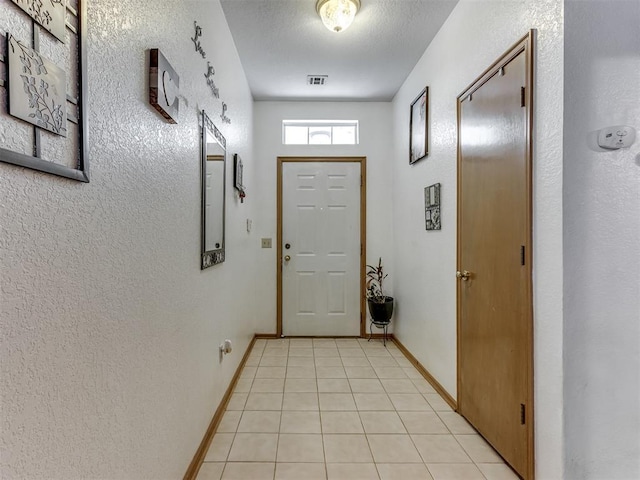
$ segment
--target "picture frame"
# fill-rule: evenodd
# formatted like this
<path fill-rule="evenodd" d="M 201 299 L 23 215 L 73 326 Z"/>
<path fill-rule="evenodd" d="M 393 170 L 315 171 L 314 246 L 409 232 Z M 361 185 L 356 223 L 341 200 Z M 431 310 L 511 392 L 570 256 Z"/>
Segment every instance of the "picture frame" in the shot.
<path fill-rule="evenodd" d="M 410 108 L 410 120 L 409 161 L 410 166 L 428 155 L 428 131 L 429 93 L 429 88 L 427 85 L 412 102 Z"/>
<path fill-rule="evenodd" d="M 441 230 L 441 186 L 440 182 L 424 188 L 425 204 L 425 230 Z"/>
<path fill-rule="evenodd" d="M 240 156 L 238 154 L 234 154 L 234 187 L 238 192 L 241 203 L 243 203 L 244 199 L 246 195 L 245 187 L 243 183 L 243 163 Z"/>

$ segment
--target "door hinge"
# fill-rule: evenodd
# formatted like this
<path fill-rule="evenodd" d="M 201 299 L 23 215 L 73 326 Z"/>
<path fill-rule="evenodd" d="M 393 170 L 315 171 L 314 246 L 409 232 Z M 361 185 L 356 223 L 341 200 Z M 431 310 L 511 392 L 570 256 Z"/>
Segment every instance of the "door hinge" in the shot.
<path fill-rule="evenodd" d="M 523 245 L 521 245 L 520 249 L 521 265 L 524 266 L 525 264 L 525 246 Z"/>
<path fill-rule="evenodd" d="M 521 425 L 525 425 L 526 421 L 526 409 L 525 404 L 520 404 L 520 421 Z"/>
<path fill-rule="evenodd" d="M 521 107 L 525 107 L 526 106 L 525 95 L 525 88 L 523 85 L 521 88 Z"/>
<path fill-rule="evenodd" d="M 364 253 L 363 243 L 362 245 L 361 243 L 361 250 L 360 255 L 362 256 Z"/>
<path fill-rule="evenodd" d="M 364 176 L 360 175 L 360 185 L 362 188 L 363 184 L 363 177 Z"/>

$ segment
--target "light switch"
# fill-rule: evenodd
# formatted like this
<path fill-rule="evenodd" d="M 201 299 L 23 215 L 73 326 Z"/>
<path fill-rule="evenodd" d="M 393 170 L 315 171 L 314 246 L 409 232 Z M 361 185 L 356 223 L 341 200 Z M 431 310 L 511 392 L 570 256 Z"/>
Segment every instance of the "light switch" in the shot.
<path fill-rule="evenodd" d="M 262 248 L 272 248 L 272 239 L 270 238 L 262 238 L 261 240 L 261 244 Z"/>

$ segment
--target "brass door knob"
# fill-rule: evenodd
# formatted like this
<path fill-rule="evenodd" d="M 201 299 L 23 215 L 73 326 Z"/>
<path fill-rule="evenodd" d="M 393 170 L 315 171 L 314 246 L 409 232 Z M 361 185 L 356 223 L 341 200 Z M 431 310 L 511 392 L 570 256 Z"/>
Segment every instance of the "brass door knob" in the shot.
<path fill-rule="evenodd" d="M 287 262 L 291 260 L 291 257 L 288 255 L 287 254 L 284 258 L 285 262 Z"/>
<path fill-rule="evenodd" d="M 463 281 L 467 281 L 469 280 L 471 276 L 471 272 L 464 270 L 461 272 L 462 271 L 458 271 L 456 272 L 456 276 L 458 279 L 462 279 Z"/>

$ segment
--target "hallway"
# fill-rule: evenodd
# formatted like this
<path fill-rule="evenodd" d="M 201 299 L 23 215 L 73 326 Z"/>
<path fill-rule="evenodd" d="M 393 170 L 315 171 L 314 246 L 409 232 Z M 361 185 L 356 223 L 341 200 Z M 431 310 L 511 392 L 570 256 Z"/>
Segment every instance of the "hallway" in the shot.
<path fill-rule="evenodd" d="M 380 340 L 354 339 L 292 339 L 256 340 L 198 475 L 198 480 L 321 480 L 470 480 L 477 479 L 498 480 L 518 479 L 488 445 L 436 392 L 393 343 L 388 342 L 386 350 Z"/>

